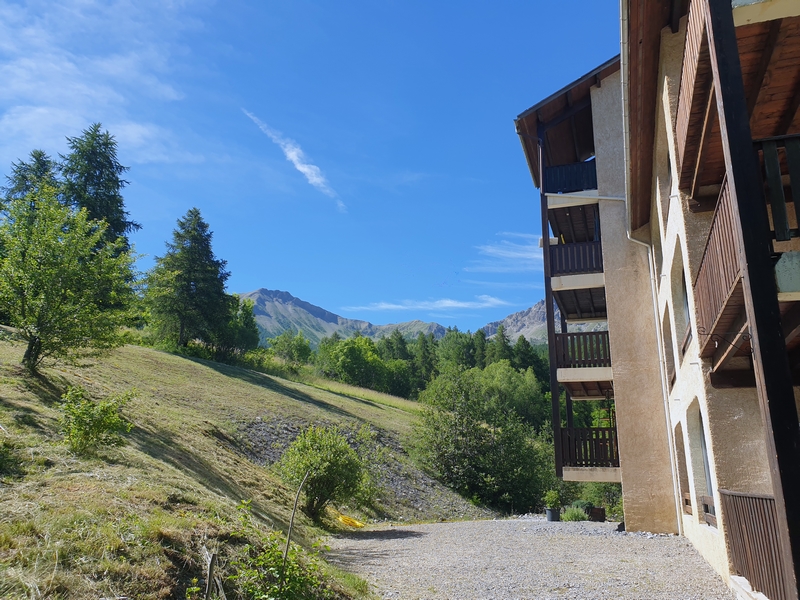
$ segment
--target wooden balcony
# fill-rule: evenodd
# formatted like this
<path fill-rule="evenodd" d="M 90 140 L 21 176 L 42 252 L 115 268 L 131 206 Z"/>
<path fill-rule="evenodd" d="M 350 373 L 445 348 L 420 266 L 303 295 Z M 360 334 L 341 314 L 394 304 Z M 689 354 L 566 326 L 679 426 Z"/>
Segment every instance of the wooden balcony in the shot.
<path fill-rule="evenodd" d="M 773 236 L 776 241 L 787 241 L 800 235 L 800 165 L 800 135 L 755 140 L 754 144 L 763 167 L 762 175 L 765 183 L 766 197 L 770 207 L 774 232 Z M 794 227 L 792 227 L 787 207 L 787 196 L 793 204 L 794 212 Z"/>
<path fill-rule="evenodd" d="M 552 194 L 555 193 L 567 193 L 579 191 L 597 189 L 597 181 L 596 164 L 594 160 L 586 161 L 544 168 L 544 192 Z"/>
<path fill-rule="evenodd" d="M 697 312 L 697 330 L 699 338 L 701 356 L 705 358 L 714 357 L 714 369 L 721 367 L 740 344 L 736 342 L 746 334 L 747 324 L 744 316 L 744 302 L 739 254 L 739 244 L 735 229 L 732 201 L 727 180 L 724 180 L 699 269 L 693 286 Z"/>
<path fill-rule="evenodd" d="M 608 331 L 597 331 L 599 332 L 560 333 L 555 334 L 555 346 L 557 378 L 574 400 L 594 400 L 613 397 L 613 381 Z"/>
<path fill-rule="evenodd" d="M 762 593 L 772 600 L 789 600 L 791 574 L 787 573 L 782 558 L 787 550 L 782 548 L 779 537 L 775 501 L 772 496 L 745 494 L 720 489 L 721 506 L 733 569 L 740 575 L 746 578 L 754 590 Z"/>
<path fill-rule="evenodd" d="M 560 430 L 561 435 L 562 457 L 563 466 L 572 467 L 619 467 L 619 457 L 616 428 L 565 428 Z"/>
<path fill-rule="evenodd" d="M 551 271 L 552 276 L 597 273 L 603 272 L 602 245 L 600 241 L 566 244 L 551 245 L 549 251 Z"/>
<path fill-rule="evenodd" d="M 720 371 L 731 358 L 750 353 L 748 324 L 744 306 L 739 240 L 735 227 L 732 200 L 727 179 L 724 178 L 717 203 L 704 253 L 693 285 L 697 314 L 697 330 L 702 358 L 712 358 L 712 371 Z M 774 241 L 773 251 L 779 253 L 781 243 L 800 237 L 800 143 L 800 135 L 756 140 L 754 144 L 760 162 L 766 198 L 769 206 L 773 230 L 768 233 Z M 786 320 L 790 309 L 782 304 L 781 311 Z"/>
<path fill-rule="evenodd" d="M 576 368 L 611 367 L 611 359 L 608 332 L 603 330 L 596 332 L 564 333 L 556 333 L 556 346 L 557 368 Z"/>
<path fill-rule="evenodd" d="M 680 188 L 689 192 L 693 197 L 699 183 L 698 176 L 702 163 L 700 159 L 708 140 L 715 118 L 715 107 L 712 89 L 712 73 L 704 10 L 701 2 L 690 2 L 688 16 L 686 40 L 678 102 L 678 109 L 676 121 L 676 131 Z"/>

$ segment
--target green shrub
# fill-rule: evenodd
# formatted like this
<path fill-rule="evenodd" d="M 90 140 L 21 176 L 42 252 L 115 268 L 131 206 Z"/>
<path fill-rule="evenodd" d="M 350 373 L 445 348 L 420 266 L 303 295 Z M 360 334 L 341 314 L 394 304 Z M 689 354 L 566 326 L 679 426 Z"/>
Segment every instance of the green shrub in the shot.
<path fill-rule="evenodd" d="M 507 363 L 501 363 L 502 370 L 446 368 L 420 395 L 422 414 L 416 429 L 415 454 L 426 468 L 438 479 L 465 497 L 509 512 L 533 510 L 541 505 L 542 491 L 555 484 L 551 440 L 524 420 L 517 411 L 511 394 L 498 383 L 499 375 L 506 372 Z"/>
<path fill-rule="evenodd" d="M 297 437 L 287 449 L 277 465 L 278 473 L 290 484 L 299 485 L 307 473 L 309 474 L 303 489 L 305 497 L 303 509 L 312 519 L 318 519 L 325 506 L 331 502 L 344 502 L 358 496 L 366 476 L 366 468 L 362 460 L 337 428 L 311 426 Z"/>
<path fill-rule="evenodd" d="M 572 507 L 577 508 L 583 510 L 587 515 L 594 506 L 592 502 L 585 500 L 575 500 L 571 505 Z"/>
<path fill-rule="evenodd" d="M 314 557 L 302 557 L 294 545 L 290 546 L 285 568 L 283 568 L 283 553 L 285 546 L 285 540 L 279 532 L 273 532 L 263 538 L 259 545 L 245 545 L 244 556 L 232 563 L 236 573 L 229 578 L 235 582 L 244 597 L 258 599 L 327 599 L 336 597 L 334 593 L 324 584 L 320 566 Z"/>
<path fill-rule="evenodd" d="M 592 502 L 594 506 L 605 507 L 607 518 L 611 520 L 622 520 L 623 516 L 623 509 L 621 483 L 601 483 L 593 482 L 591 483 L 586 483 L 582 497 L 588 501 Z"/>
<path fill-rule="evenodd" d="M 61 432 L 70 448 L 75 454 L 91 455 L 99 448 L 117 446 L 124 444 L 121 434 L 129 432 L 133 426 L 121 414 L 121 409 L 136 395 L 133 390 L 109 397 L 97 403 L 88 398 L 83 388 L 70 386 L 62 398 L 61 410 L 63 414 L 61 421 Z"/>
<path fill-rule="evenodd" d="M 588 516 L 586 512 L 580 508 L 572 506 L 565 510 L 561 516 L 561 521 L 584 521 L 588 520 Z"/>
<path fill-rule="evenodd" d="M 560 492 L 554 489 L 546 492 L 544 496 L 544 502 L 547 508 L 554 509 L 560 509 L 562 505 L 561 500 Z"/>

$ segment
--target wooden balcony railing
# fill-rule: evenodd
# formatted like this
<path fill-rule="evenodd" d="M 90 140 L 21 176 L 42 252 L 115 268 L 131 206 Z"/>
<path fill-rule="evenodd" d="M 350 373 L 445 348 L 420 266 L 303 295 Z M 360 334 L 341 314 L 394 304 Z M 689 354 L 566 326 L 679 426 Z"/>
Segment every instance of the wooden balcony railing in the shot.
<path fill-rule="evenodd" d="M 688 13 L 686 41 L 684 49 L 684 57 L 679 92 L 676 126 L 677 147 L 682 188 L 685 188 L 693 162 L 699 149 L 697 139 L 700 134 L 698 123 L 702 124 L 708 93 L 706 82 L 709 74 L 709 60 L 708 39 L 702 3 L 690 1 Z M 683 174 L 685 166 L 686 175 Z"/>
<path fill-rule="evenodd" d="M 552 276 L 578 274 L 597 273 L 603 271 L 602 247 L 601 242 L 585 242 L 565 244 L 551 245 L 549 251 Z"/>
<path fill-rule="evenodd" d="M 701 355 L 706 357 L 714 353 L 714 346 L 710 343 L 719 317 L 741 280 L 741 273 L 731 196 L 727 179 L 724 179 L 700 266 L 693 286 L 697 312 L 697 330 L 700 335 Z"/>
<path fill-rule="evenodd" d="M 794 205 L 796 223 L 800 225 L 800 136 L 796 135 L 758 140 L 753 143 L 763 161 L 767 200 L 770 204 L 774 229 L 774 238 L 778 241 L 785 241 L 795 237 L 800 237 L 800 228 L 790 226 L 787 209 L 785 190 L 785 179 L 784 175 L 788 175 L 788 184 L 790 196 Z"/>
<path fill-rule="evenodd" d="M 556 348 L 557 368 L 604 367 L 611 367 L 611 359 L 608 332 L 603 330 L 598 332 L 564 333 L 556 333 Z"/>
<path fill-rule="evenodd" d="M 566 193 L 578 191 L 597 189 L 597 181 L 596 164 L 594 160 L 551 167 L 544 168 L 544 189 L 545 193 Z"/>
<path fill-rule="evenodd" d="M 713 496 L 699 496 L 698 500 L 703 510 L 703 516 L 705 523 L 711 526 L 717 527 L 716 510 Z"/>
<path fill-rule="evenodd" d="M 732 564 L 735 571 L 747 579 L 753 589 L 764 594 L 771 600 L 788 600 L 789 596 L 787 591 L 790 574 L 786 572 L 782 558 L 784 550 L 779 540 L 775 502 L 772 496 L 745 494 L 720 489 L 721 506 Z"/>
<path fill-rule="evenodd" d="M 615 428 L 566 428 L 561 430 L 562 456 L 563 466 L 582 467 L 619 467 L 619 457 L 617 441 L 617 434 Z"/>

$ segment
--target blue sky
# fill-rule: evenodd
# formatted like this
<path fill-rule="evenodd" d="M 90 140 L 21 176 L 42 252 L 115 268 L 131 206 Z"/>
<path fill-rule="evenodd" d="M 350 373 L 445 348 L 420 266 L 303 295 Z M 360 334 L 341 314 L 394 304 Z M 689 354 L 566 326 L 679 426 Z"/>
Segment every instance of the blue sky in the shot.
<path fill-rule="evenodd" d="M 534 304 L 543 297 L 538 201 L 513 124 L 515 115 L 619 52 L 618 1 L 338 1 L 80 0 L 15 2 L 0 0 L 0 173 L 5 179 L 11 163 L 38 147 L 55 156 L 66 149 L 65 140 L 98 120 L 118 139 L 120 162 L 131 167 L 124 195 L 129 212 L 144 228 L 132 237 L 144 271 L 163 250 L 178 218 L 197 205 L 214 233 L 214 252 L 229 263 L 229 291 L 246 292 L 262 287 L 283 290 L 339 314 L 380 324 L 420 319 L 471 330 Z"/>

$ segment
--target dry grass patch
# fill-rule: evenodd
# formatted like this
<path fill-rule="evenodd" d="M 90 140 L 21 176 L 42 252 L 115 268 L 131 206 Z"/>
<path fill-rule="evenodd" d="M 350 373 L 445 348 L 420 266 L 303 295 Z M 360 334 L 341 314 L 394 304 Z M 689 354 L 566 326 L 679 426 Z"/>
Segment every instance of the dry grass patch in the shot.
<path fill-rule="evenodd" d="M 272 530 L 286 530 L 294 495 L 269 471 L 245 458 L 239 426 L 262 415 L 282 414 L 287 417 L 359 423 L 372 417 L 388 425 L 394 420 L 384 416 L 388 408 L 223 365 L 190 360 L 142 348 L 125 346 L 103 359 L 76 366 L 60 364 L 44 368 L 41 376 L 31 377 L 18 366 L 23 349 L 20 343 L 0 340 L 0 598 L 89 598 L 123 596 L 142 598 L 182 598 L 204 577 L 203 547 L 219 552 L 222 575 L 233 573 L 231 565 Z M 59 433 L 59 400 L 69 385 L 82 385 L 93 399 L 135 388 L 138 392 L 125 409 L 125 416 L 135 424 L 124 447 L 100 450 L 95 458 L 78 457 L 69 452 Z M 307 548 L 322 532 L 301 516 L 296 524 L 295 539 Z M 239 506 L 242 500 L 251 500 L 252 524 L 242 528 Z M 398 418 L 398 430 L 409 424 Z M 350 586 L 335 583 L 340 592 Z"/>

